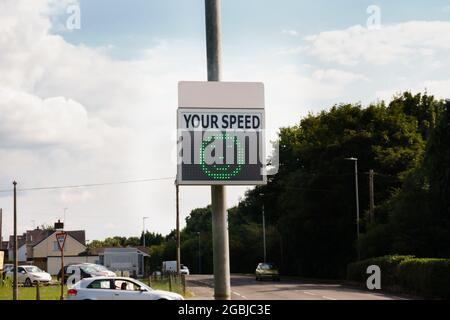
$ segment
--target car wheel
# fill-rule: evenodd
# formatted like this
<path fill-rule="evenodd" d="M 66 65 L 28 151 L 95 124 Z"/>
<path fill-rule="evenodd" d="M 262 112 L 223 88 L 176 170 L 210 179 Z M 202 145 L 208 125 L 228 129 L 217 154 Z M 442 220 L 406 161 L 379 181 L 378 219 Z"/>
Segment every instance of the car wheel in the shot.
<path fill-rule="evenodd" d="M 26 279 L 24 285 L 25 283 L 25 287 L 31 287 L 32 285 L 32 283 L 30 279 L 28 278 Z"/>

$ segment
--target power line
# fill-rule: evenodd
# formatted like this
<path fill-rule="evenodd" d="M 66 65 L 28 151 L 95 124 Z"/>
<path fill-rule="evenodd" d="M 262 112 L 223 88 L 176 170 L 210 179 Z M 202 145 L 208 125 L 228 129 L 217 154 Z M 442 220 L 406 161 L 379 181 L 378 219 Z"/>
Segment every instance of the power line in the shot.
<path fill-rule="evenodd" d="M 127 180 L 115 182 L 94 183 L 88 184 L 73 185 L 57 186 L 30 187 L 17 189 L 17 191 L 35 191 L 54 190 L 69 189 L 84 188 L 88 188 L 106 186 L 118 185 L 138 183 L 161 181 L 169 180 L 173 181 L 176 177 L 165 177 L 161 178 L 151 178 L 145 179 Z M 0 193 L 12 192 L 12 188 L 7 190 L 0 190 Z"/>

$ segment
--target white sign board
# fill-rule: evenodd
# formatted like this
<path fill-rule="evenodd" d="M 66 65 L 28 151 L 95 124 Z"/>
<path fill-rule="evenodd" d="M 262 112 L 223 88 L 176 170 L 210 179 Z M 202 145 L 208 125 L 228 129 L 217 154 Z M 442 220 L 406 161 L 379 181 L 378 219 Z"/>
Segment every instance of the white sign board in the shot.
<path fill-rule="evenodd" d="M 4 266 L 4 251 L 0 251 L 0 270 L 3 270 Z"/>
<path fill-rule="evenodd" d="M 266 183 L 265 134 L 264 86 L 260 83 L 199 82 L 180 82 L 179 87 L 179 105 L 177 122 L 178 134 L 178 167 L 177 182 L 181 185 L 257 185 Z"/>

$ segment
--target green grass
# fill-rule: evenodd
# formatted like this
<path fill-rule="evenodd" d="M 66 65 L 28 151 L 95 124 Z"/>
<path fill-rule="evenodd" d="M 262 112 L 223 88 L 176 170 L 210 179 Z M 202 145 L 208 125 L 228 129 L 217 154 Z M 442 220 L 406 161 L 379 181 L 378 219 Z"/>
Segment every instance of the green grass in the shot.
<path fill-rule="evenodd" d="M 161 290 L 174 292 L 184 296 L 186 298 L 192 296 L 192 292 L 191 294 L 188 290 L 186 290 L 186 294 L 183 293 L 182 283 L 175 281 L 172 285 L 172 290 L 170 290 L 169 282 L 168 279 L 156 280 L 153 279 L 151 284 L 150 287 L 156 290 Z M 148 279 L 140 279 L 140 281 L 148 285 Z"/>
<path fill-rule="evenodd" d="M 60 300 L 60 293 L 61 287 L 58 285 L 54 285 L 50 286 L 40 286 L 40 296 L 41 300 Z M 167 279 L 164 279 L 159 281 L 152 281 L 151 286 L 153 289 L 158 290 L 171 291 L 183 295 L 183 291 L 181 283 L 175 281 L 172 286 L 172 290 L 169 290 L 169 283 Z M 18 291 L 19 300 L 36 300 L 36 287 L 19 287 L 19 293 Z M 5 283 L 5 285 L 0 285 L 0 300 L 12 300 L 12 296 L 13 296 L 11 283 Z M 192 296 L 192 294 L 187 290 L 186 293 L 185 298 Z M 148 279 L 144 280 L 141 279 L 140 281 L 148 285 Z M 67 296 L 67 288 L 65 285 L 64 290 L 64 295 Z"/>
<path fill-rule="evenodd" d="M 40 294 L 41 300 L 59 300 L 60 298 L 61 286 L 40 286 Z M 36 300 L 36 287 L 19 287 L 18 292 L 19 300 Z M 13 295 L 11 286 L 4 286 L 0 288 L 0 300 L 12 300 Z M 65 296 L 68 290 L 65 286 L 64 291 Z"/>

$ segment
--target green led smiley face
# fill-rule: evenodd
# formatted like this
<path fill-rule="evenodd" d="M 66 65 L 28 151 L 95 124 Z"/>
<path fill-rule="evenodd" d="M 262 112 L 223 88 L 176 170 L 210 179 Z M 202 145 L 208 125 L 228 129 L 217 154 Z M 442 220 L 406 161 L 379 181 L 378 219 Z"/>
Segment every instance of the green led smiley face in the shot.
<path fill-rule="evenodd" d="M 231 136 L 227 134 L 219 134 L 214 136 L 209 137 L 202 141 L 202 144 L 200 150 L 200 159 L 201 169 L 205 175 L 214 180 L 230 180 L 241 172 L 245 159 L 244 150 L 240 141 L 235 136 Z M 205 151 L 208 146 L 214 148 L 223 148 L 224 144 L 228 148 L 232 148 L 237 151 L 237 160 L 235 164 L 226 164 L 222 156 L 220 159 L 225 163 L 221 164 L 207 164 L 205 161 Z M 226 154 L 225 150 L 224 154 Z"/>

